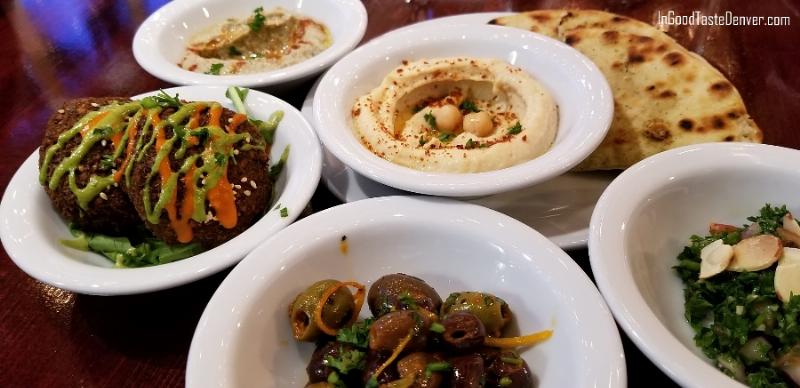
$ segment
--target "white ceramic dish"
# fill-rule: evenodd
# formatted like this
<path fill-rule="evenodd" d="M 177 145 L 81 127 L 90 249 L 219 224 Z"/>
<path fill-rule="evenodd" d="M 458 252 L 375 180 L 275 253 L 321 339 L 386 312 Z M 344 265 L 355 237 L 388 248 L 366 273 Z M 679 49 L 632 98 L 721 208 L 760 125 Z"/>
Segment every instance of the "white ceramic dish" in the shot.
<path fill-rule="evenodd" d="M 275 110 L 283 110 L 285 114 L 274 139 L 272 161 L 287 145 L 291 145 L 291 151 L 282 175 L 277 184 L 278 197 L 272 203 L 280 203 L 288 209 L 288 217 L 281 217 L 278 211 L 272 209 L 256 223 L 240 235 L 220 246 L 184 260 L 152 267 L 125 269 L 112 268 L 112 263 L 98 254 L 71 249 L 59 244 L 60 239 L 71 238 L 66 224 L 52 208 L 48 198 L 38 181 L 38 150 L 33 153 L 17 171 L 7 187 L 0 205 L 0 237 L 4 248 L 15 264 L 32 277 L 51 285 L 79 293 L 107 295 L 143 293 L 180 285 L 208 276 L 235 264 L 263 240 L 292 222 L 306 206 L 318 184 L 321 166 L 320 146 L 312 128 L 297 110 L 280 99 L 251 89 L 246 100 L 246 105 L 251 116 L 264 120 Z M 225 87 L 193 86 L 165 89 L 170 94 L 178 93 L 182 99 L 218 101 L 233 109 L 225 97 Z M 132 97 L 141 98 L 149 94 Z"/>
<path fill-rule="evenodd" d="M 360 0 L 316 0 L 312 1 L 294 0 L 250 0 L 236 1 L 214 0 L 198 0 L 194 1 L 175 1 L 166 5 L 148 17 L 138 29 L 133 41 L 133 53 L 139 65 L 152 75 L 168 82 L 183 85 L 203 84 L 254 87 L 266 87 L 303 79 L 319 73 L 331 65 L 357 45 L 366 31 L 367 13 Z M 186 45 L 196 33 L 228 18 L 246 18 L 260 5 L 266 10 L 278 6 L 310 17 L 325 24 L 331 31 L 333 42 L 331 46 L 319 54 L 300 63 L 283 68 L 259 73 L 215 76 L 188 71 L 177 66 L 184 54 Z"/>
<path fill-rule="evenodd" d="M 433 24 L 421 24 L 385 34 L 345 56 L 324 75 L 314 97 L 315 121 L 319 137 L 327 149 L 337 158 L 360 174 L 392 187 L 423 194 L 459 197 L 488 195 L 533 185 L 566 172 L 590 154 L 605 136 L 611 121 L 613 110 L 612 95 L 605 78 L 591 61 L 565 44 L 531 32 L 496 26 L 468 24 L 451 24 L 446 28 Z M 535 77 L 550 91 L 559 106 L 559 126 L 555 143 L 544 155 L 522 164 L 496 171 L 472 174 L 426 173 L 391 163 L 371 153 L 354 136 L 351 126 L 350 111 L 355 100 L 378 85 L 384 76 L 402 61 L 447 56 L 463 56 L 500 58 L 522 68 Z"/>
<path fill-rule="evenodd" d="M 643 352 L 660 368 L 682 386 L 697 387 L 735 387 L 741 385 L 717 370 L 694 344 L 692 330 L 684 318 L 683 285 L 672 269 L 677 262 L 676 258 L 693 234 L 705 235 L 710 221 L 737 225 L 742 224 L 747 217 L 757 213 L 765 203 L 785 204 L 794 212 L 800 211 L 800 172 L 796 167 L 800 161 L 800 151 L 773 146 L 735 143 L 714 143 L 683 147 L 658 154 L 634 165 L 619 176 L 608 188 L 599 201 L 592 216 L 589 249 L 592 269 L 597 283 L 620 325 Z"/>
<path fill-rule="evenodd" d="M 599 294 L 586 276 L 566 254 L 540 234 L 509 217 L 479 206 L 448 200 L 419 197 L 383 197 L 337 206 L 304 219 L 275 235 L 255 250 L 232 271 L 209 302 L 194 334 L 187 365 L 187 387 L 303 387 L 307 381 L 305 368 L 314 344 L 298 344 L 292 337 L 286 308 L 294 296 L 317 279 L 334 278 L 371 282 L 384 274 L 402 272 L 421 277 L 434 287 L 443 298 L 453 291 L 468 289 L 491 292 L 505 299 L 513 310 L 521 333 L 553 327 L 554 337 L 522 353 L 543 387 L 624 387 L 626 383 L 625 362 L 618 331 Z M 340 238 L 347 235 L 348 253 L 340 253 Z"/>
<path fill-rule="evenodd" d="M 587 247 L 590 218 L 596 202 L 604 190 L 618 173 L 614 172 L 588 172 L 586 173 L 567 173 L 533 186 L 499 194 L 466 200 L 468 202 L 487 207 L 513 217 L 538 231 L 563 249 L 575 249 Z M 323 156 L 322 179 L 330 191 L 343 202 L 351 202 L 374 197 L 400 195 L 407 195 L 411 193 L 381 184 L 358 173 L 340 161 L 323 146 Z M 445 21 L 451 18 L 455 21 L 473 19 L 483 23 L 504 13 L 486 13 L 488 14 L 460 15 L 436 20 Z M 313 121 L 313 96 L 316 89 L 316 84 L 308 94 L 300 111 L 309 121 Z"/>

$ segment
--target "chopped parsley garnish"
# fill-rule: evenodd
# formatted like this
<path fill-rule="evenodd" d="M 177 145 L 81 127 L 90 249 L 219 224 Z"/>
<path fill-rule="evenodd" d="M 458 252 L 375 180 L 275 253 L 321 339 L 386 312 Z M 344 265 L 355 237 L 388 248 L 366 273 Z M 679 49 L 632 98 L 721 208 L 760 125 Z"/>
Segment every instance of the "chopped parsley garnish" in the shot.
<path fill-rule="evenodd" d="M 760 216 L 748 217 L 747 220 L 758 224 L 763 234 L 764 233 L 773 234 L 778 227 L 782 225 L 782 219 L 788 212 L 788 211 L 785 205 L 778 207 L 773 207 L 769 204 L 766 204 L 760 211 Z"/>
<path fill-rule="evenodd" d="M 328 375 L 327 379 L 327 383 L 333 386 L 333 388 L 347 388 L 346 384 L 341 380 L 338 374 L 334 371 L 333 371 Z"/>
<path fill-rule="evenodd" d="M 141 100 L 142 106 L 147 109 L 151 109 L 159 107 L 166 108 L 170 107 L 174 108 L 178 108 L 183 105 L 179 99 L 179 94 L 177 94 L 173 97 L 168 94 L 161 89 L 158 94 L 154 96 L 147 97 Z"/>
<path fill-rule="evenodd" d="M 519 366 L 523 365 L 523 360 L 517 357 L 501 357 L 501 361 L 505 363 L 514 365 Z"/>
<path fill-rule="evenodd" d="M 286 207 L 282 207 L 280 210 L 280 215 L 283 219 L 284 218 L 288 217 L 288 209 Z"/>
<path fill-rule="evenodd" d="M 112 128 L 107 126 L 105 127 L 100 127 L 93 129 L 92 133 L 95 135 L 101 136 L 105 137 L 112 133 Z"/>
<path fill-rule="evenodd" d="M 338 342 L 349 343 L 357 347 L 364 349 L 368 348 L 369 336 L 369 331 L 374 319 L 368 318 L 362 321 L 359 321 L 348 327 L 343 328 L 338 331 L 336 338 Z"/>
<path fill-rule="evenodd" d="M 471 149 L 475 148 L 479 146 L 479 142 L 477 142 L 473 141 L 471 138 L 464 144 L 465 149 Z"/>
<path fill-rule="evenodd" d="M 235 46 L 229 46 L 228 51 L 229 56 L 233 56 L 231 57 L 237 56 L 241 56 L 242 54 L 242 52 L 238 50 Z"/>
<path fill-rule="evenodd" d="M 449 142 L 455 138 L 455 136 L 454 134 L 446 133 L 442 133 L 438 135 L 438 137 L 439 141 L 443 143 Z"/>
<path fill-rule="evenodd" d="M 324 358 L 324 364 L 337 370 L 341 374 L 346 375 L 353 370 L 363 370 L 365 367 L 365 352 L 358 350 L 353 350 L 345 351 L 340 347 L 339 356 L 335 357 L 328 355 Z"/>
<path fill-rule="evenodd" d="M 429 329 L 432 332 L 441 334 L 442 333 L 445 331 L 445 328 L 441 323 L 435 322 L 433 323 L 432 323 Z"/>
<path fill-rule="evenodd" d="M 113 155 L 109 154 L 102 156 L 102 157 L 100 161 L 100 168 L 103 170 L 110 170 L 114 168 L 115 166 L 115 159 Z"/>
<path fill-rule="evenodd" d="M 266 18 L 263 14 L 263 7 L 257 7 L 253 12 L 252 20 L 248 24 L 252 32 L 259 31 L 264 25 Z"/>
<path fill-rule="evenodd" d="M 427 364 L 425 370 L 425 377 L 430 378 L 433 372 L 444 372 L 450 370 L 451 366 L 448 362 L 433 362 Z"/>
<path fill-rule="evenodd" d="M 200 144 L 204 144 L 209 135 L 208 129 L 204 127 L 199 129 L 195 130 L 189 132 L 190 135 L 195 137 L 198 138 L 199 145 Z"/>
<path fill-rule="evenodd" d="M 365 386 L 365 388 L 375 388 L 379 387 L 379 383 L 377 382 L 377 378 L 376 376 L 372 376 L 367 382 Z"/>
<path fill-rule="evenodd" d="M 510 134 L 512 135 L 520 133 L 522 131 L 522 127 L 520 122 L 518 121 L 515 125 L 509 128 L 508 129 L 508 134 Z"/>
<path fill-rule="evenodd" d="M 474 103 L 470 100 L 465 100 L 459 105 L 459 109 L 462 110 L 470 112 L 480 112 L 480 111 Z"/>
<path fill-rule="evenodd" d="M 174 136 L 175 136 L 179 139 L 181 139 L 185 136 L 186 132 L 185 126 L 181 125 L 177 125 L 173 128 Z"/>
<path fill-rule="evenodd" d="M 226 162 L 227 161 L 227 157 L 225 154 L 218 152 L 217 151 L 214 155 L 214 159 L 215 163 L 219 166 L 223 166 Z"/>
<path fill-rule="evenodd" d="M 424 114 L 424 119 L 432 129 L 437 129 L 436 119 L 434 115 L 432 114 L 432 110 Z"/>
<path fill-rule="evenodd" d="M 502 387 L 508 386 L 512 384 L 514 382 L 509 377 L 505 376 L 499 380 L 499 386 Z"/>
<path fill-rule="evenodd" d="M 416 301 L 411 294 L 407 291 L 404 291 L 399 294 L 398 298 L 399 302 L 406 306 L 407 308 L 412 309 L 417 309 L 417 305 Z"/>
<path fill-rule="evenodd" d="M 426 135 L 420 135 L 419 140 L 419 145 L 422 146 L 428 142 L 428 139 L 424 136 Z"/>
<path fill-rule="evenodd" d="M 214 75 L 220 75 L 220 72 L 224 65 L 221 63 L 215 63 L 213 64 L 212 64 L 209 70 L 210 71 L 205 72 L 205 74 Z"/>

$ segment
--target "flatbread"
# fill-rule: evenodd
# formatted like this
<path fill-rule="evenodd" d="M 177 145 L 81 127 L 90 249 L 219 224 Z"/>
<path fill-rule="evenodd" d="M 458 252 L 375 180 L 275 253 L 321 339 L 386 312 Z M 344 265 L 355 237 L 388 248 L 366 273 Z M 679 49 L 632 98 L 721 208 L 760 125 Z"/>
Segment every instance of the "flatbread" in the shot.
<path fill-rule="evenodd" d="M 761 131 L 747 113 L 743 100 L 734 86 L 715 68 L 700 56 L 687 50 L 657 28 L 638 20 L 600 11 L 542 10 L 513 15 L 493 20 L 492 24 L 523 28 L 550 36 L 569 44 L 592 60 L 606 77 L 614 95 L 615 113 L 610 130 L 602 143 L 576 170 L 593 170 L 624 169 L 647 157 L 668 149 L 691 144 L 722 141 L 761 142 L 763 138 Z"/>

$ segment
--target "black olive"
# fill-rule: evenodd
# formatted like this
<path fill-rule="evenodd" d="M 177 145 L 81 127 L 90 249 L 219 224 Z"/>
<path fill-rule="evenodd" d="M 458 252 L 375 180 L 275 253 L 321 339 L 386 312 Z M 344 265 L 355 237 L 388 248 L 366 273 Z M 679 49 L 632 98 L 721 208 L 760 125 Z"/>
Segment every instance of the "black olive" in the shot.
<path fill-rule="evenodd" d="M 410 351 L 423 349 L 427 344 L 429 328 L 432 322 L 427 314 L 421 314 L 415 311 L 395 311 L 382 316 L 371 325 L 369 333 L 369 348 L 378 351 L 391 353 L 409 333 L 412 333 L 412 338 L 406 346 L 404 350 Z"/>
<path fill-rule="evenodd" d="M 535 387 L 534 377 L 527 364 L 516 352 L 508 350 L 503 350 L 495 352 L 490 352 L 485 359 L 487 363 L 486 374 L 486 387 L 492 387 L 515 388 L 531 388 Z"/>
<path fill-rule="evenodd" d="M 482 345 L 486 336 L 486 330 L 481 320 L 473 314 L 469 312 L 460 311 L 451 313 L 444 318 L 441 323 L 444 327 L 444 331 L 442 334 L 442 340 L 453 348 L 460 350 L 470 349 Z"/>
<path fill-rule="evenodd" d="M 484 386 L 485 380 L 484 359 L 478 354 L 469 354 L 455 357 L 449 360 L 451 367 L 451 372 L 450 386 L 453 388 L 480 388 Z"/>
<path fill-rule="evenodd" d="M 421 279 L 404 274 L 392 274 L 381 277 L 369 289 L 367 299 L 370 310 L 374 316 L 379 317 L 389 312 L 401 310 L 415 310 L 419 309 L 426 310 L 437 315 L 443 302 L 437 292 L 429 285 Z"/>

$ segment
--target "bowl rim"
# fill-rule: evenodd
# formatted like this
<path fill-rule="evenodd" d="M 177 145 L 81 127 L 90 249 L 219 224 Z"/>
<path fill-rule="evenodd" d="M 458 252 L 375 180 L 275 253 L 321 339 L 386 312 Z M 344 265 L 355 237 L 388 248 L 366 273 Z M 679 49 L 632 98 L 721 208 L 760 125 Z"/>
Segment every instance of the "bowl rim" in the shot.
<path fill-rule="evenodd" d="M 800 152 L 779 146 L 748 143 L 706 143 L 686 146 L 665 151 L 638 162 L 618 176 L 605 191 L 597 203 L 591 219 L 588 249 L 592 271 L 596 282 L 618 323 L 641 351 L 660 369 L 680 385 L 699 387 L 722 386 L 745 387 L 713 367 L 710 360 L 702 359 L 685 346 L 658 318 L 641 295 L 634 280 L 625 246 L 625 225 L 645 199 L 668 182 L 681 176 L 694 176 L 711 173 L 722 168 L 759 165 L 766 169 L 785 165 L 791 158 L 800 163 Z M 752 158 L 735 158 L 745 154 Z"/>
<path fill-rule="evenodd" d="M 330 4 L 346 8 L 358 19 L 358 23 L 347 27 L 348 33 L 341 38 L 334 40 L 331 46 L 318 54 L 296 64 L 277 69 L 256 73 L 229 75 L 210 75 L 193 72 L 180 68 L 161 54 L 160 46 L 164 42 L 157 37 L 163 34 L 169 22 L 181 12 L 210 3 L 224 3 L 226 0 L 201 0 L 199 1 L 174 1 L 166 4 L 147 17 L 137 29 L 132 42 L 132 49 L 135 60 L 148 73 L 162 80 L 179 85 L 216 85 L 250 87 L 265 87 L 288 83 L 316 74 L 331 66 L 343 56 L 355 48 L 365 35 L 368 17 L 363 3 L 358 0 L 325 0 Z"/>
<path fill-rule="evenodd" d="M 590 155 L 600 144 L 609 130 L 613 116 L 613 95 L 607 80 L 594 63 L 578 51 L 562 42 L 540 34 L 513 28 L 491 25 L 477 25 L 473 23 L 450 23 L 447 30 L 442 31 L 441 25 L 420 23 L 387 33 L 358 48 L 345 56 L 323 75 L 313 99 L 314 120 L 321 142 L 333 155 L 360 174 L 388 186 L 415 193 L 431 195 L 457 197 L 471 197 L 495 194 L 533 185 L 566 172 Z M 341 115 L 326 100 L 339 96 L 336 91 L 342 89 L 336 78 L 347 69 L 369 61 L 368 57 L 387 50 L 397 51 L 396 46 L 410 46 L 409 40 L 423 35 L 428 40 L 437 39 L 436 44 L 462 40 L 466 37 L 479 41 L 490 40 L 492 34 L 503 34 L 505 39 L 520 42 L 520 46 L 541 45 L 562 57 L 569 58 L 576 68 L 584 69 L 583 79 L 592 84 L 591 93 L 585 93 L 594 105 L 592 110 L 578 109 L 579 118 L 570 134 L 559 141 L 575 142 L 575 147 L 555 153 L 556 146 L 534 159 L 503 169 L 485 172 L 460 174 L 426 172 L 394 164 L 375 155 L 360 144 L 344 137 L 344 132 L 352 136 L 352 128 L 345 122 L 340 126 Z M 366 73 L 370 69 L 366 67 L 360 70 Z"/>
<path fill-rule="evenodd" d="M 367 221 L 381 223 L 380 219 L 396 219 L 405 212 L 404 221 L 434 213 L 438 215 L 431 222 L 443 223 L 452 218 L 502 223 L 505 234 L 521 244 L 534 245 L 550 254 L 541 264 L 556 270 L 566 288 L 575 290 L 583 297 L 574 299 L 579 310 L 594 320 L 592 324 L 582 326 L 590 331 L 594 345 L 604 350 L 586 355 L 588 365 L 598 365 L 596 374 L 592 376 L 600 387 L 625 387 L 627 380 L 625 358 L 618 330 L 605 303 L 589 278 L 567 254 L 538 232 L 508 216 L 485 207 L 444 198 L 417 196 L 390 196 L 366 199 L 329 208 L 298 221 L 266 240 L 249 254 L 224 280 L 211 298 L 199 321 L 191 342 L 186 369 L 186 387 L 193 387 L 219 383 L 224 385 L 229 375 L 223 368 L 224 362 L 218 347 L 222 340 L 226 345 L 235 341 L 226 328 L 236 327 L 239 317 L 234 314 L 219 312 L 242 311 L 249 299 L 253 298 L 252 289 L 246 285 L 265 281 L 255 279 L 259 275 L 272 276 L 286 266 L 301 262 L 303 258 L 296 255 L 271 261 L 263 260 L 263 256 L 270 252 L 284 252 L 300 239 L 310 245 L 319 244 L 320 235 L 342 235 L 341 220 L 346 217 Z M 478 227 L 475 221 L 463 223 L 471 227 Z M 309 234 L 319 238 L 308 239 Z"/>
<path fill-rule="evenodd" d="M 27 246 L 32 242 L 25 244 L 14 241 L 14 226 L 7 222 L 0 223 L 0 238 L 7 253 L 13 262 L 31 277 L 59 288 L 82 294 L 103 295 L 120 295 L 137 294 L 165 289 L 185 284 L 209 276 L 235 264 L 260 243 L 265 237 L 257 232 L 272 234 L 284 228 L 297 218 L 310 200 L 319 182 L 321 171 L 321 149 L 313 129 L 298 110 L 276 97 L 252 89 L 245 104 L 257 98 L 263 98 L 276 105 L 300 124 L 288 131 L 295 152 L 303 152 L 303 162 L 289 162 L 298 165 L 293 178 L 289 176 L 284 190 L 272 202 L 280 200 L 284 206 L 297 211 L 290 211 L 287 217 L 279 217 L 277 209 L 271 209 L 252 226 L 226 243 L 186 259 L 156 266 L 136 268 L 113 268 L 96 266 L 63 256 L 58 259 L 64 262 L 60 271 L 54 271 L 43 262 L 31 259 Z M 36 190 L 42 190 L 31 169 L 38 171 L 39 152 L 37 148 L 15 172 L 6 189 L 0 204 L 0 219 L 7 221 L 13 218 L 19 218 L 14 207 L 17 195 L 26 195 Z M 221 86 L 183 86 L 163 90 L 168 93 L 178 93 L 182 96 L 190 96 L 197 92 L 224 96 L 226 88 Z M 156 91 L 133 96 L 135 100 L 158 92 Z M 56 213 L 50 208 L 43 211 Z"/>

